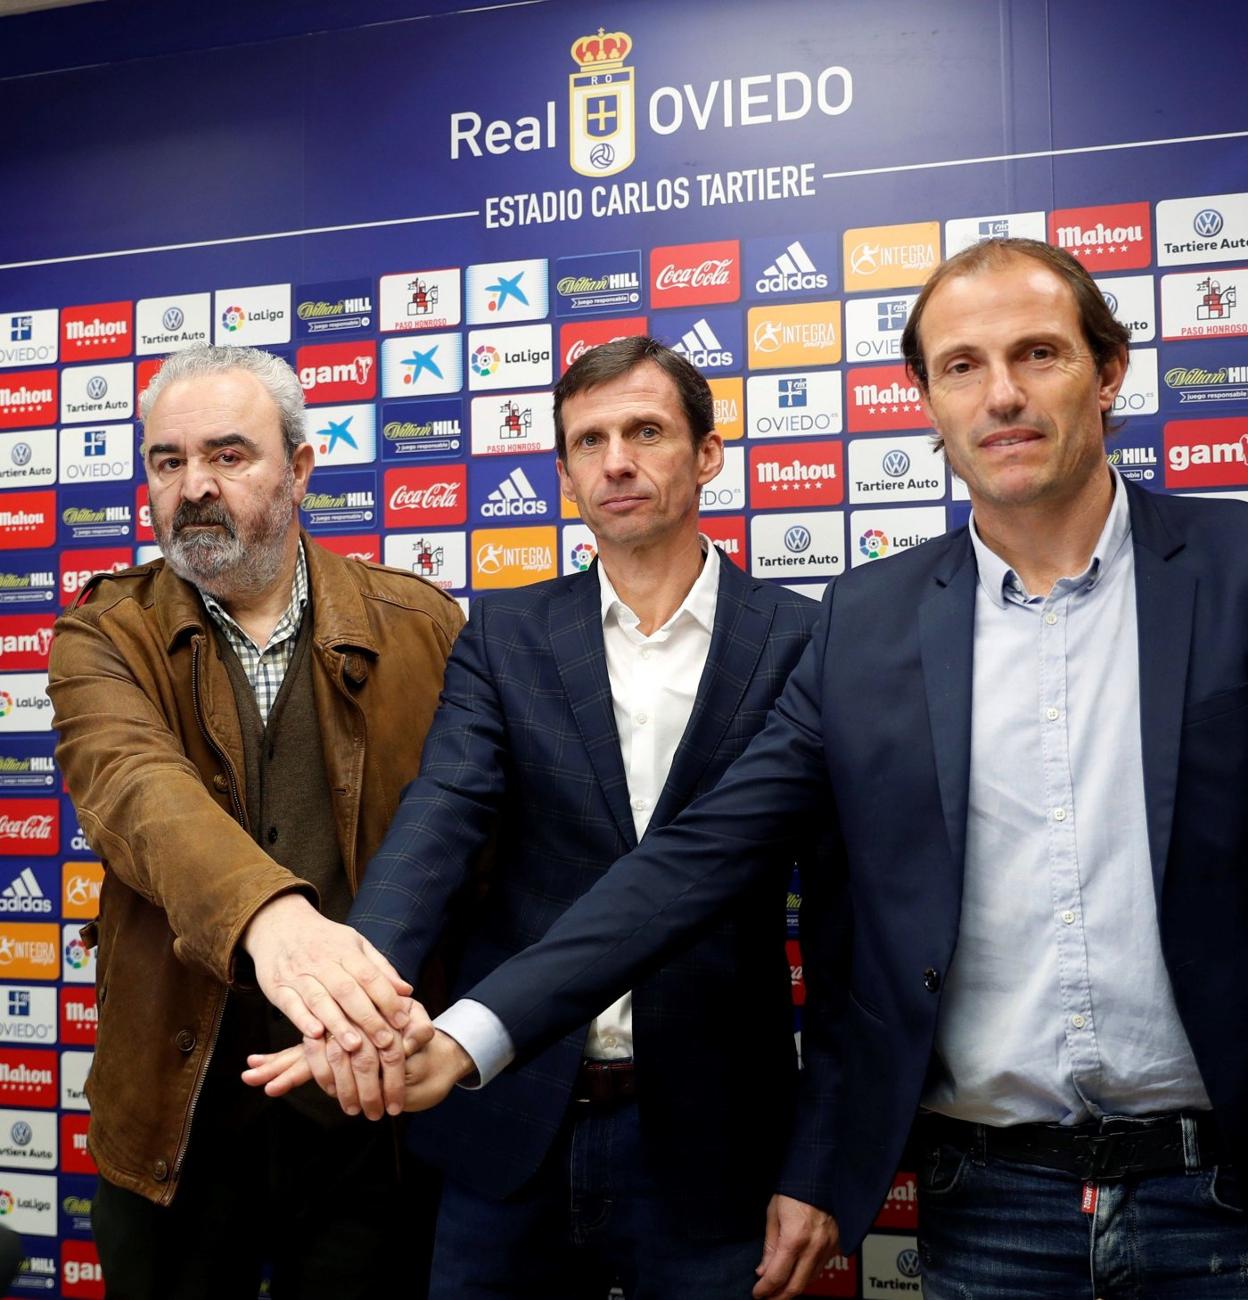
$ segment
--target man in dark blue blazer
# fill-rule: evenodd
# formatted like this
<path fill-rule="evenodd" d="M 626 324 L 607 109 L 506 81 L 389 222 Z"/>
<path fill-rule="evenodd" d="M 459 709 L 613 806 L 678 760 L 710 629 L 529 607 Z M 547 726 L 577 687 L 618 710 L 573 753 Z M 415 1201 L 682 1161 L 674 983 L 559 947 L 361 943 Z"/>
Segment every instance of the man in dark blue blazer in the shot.
<path fill-rule="evenodd" d="M 415 982 L 456 907 L 467 939 L 452 966 L 456 994 L 535 941 L 624 854 L 714 784 L 757 732 L 806 644 L 819 607 L 805 597 L 746 576 L 698 534 L 698 494 L 723 463 L 708 384 L 685 359 L 648 339 L 628 338 L 594 349 L 570 368 L 555 392 L 560 482 L 597 538 L 598 560 L 588 572 L 479 599 L 448 663 L 442 700 L 424 749 L 420 777 L 408 787 L 388 836 L 370 865 L 349 920 Z M 603 1297 L 617 1273 L 630 1300 L 798 1294 L 832 1248 L 819 1135 L 818 1052 L 808 1054 L 800 1100 L 784 929 L 788 882 L 798 843 L 771 851 L 758 877 L 694 944 L 632 985 L 630 1002 L 591 1008 L 572 1030 L 480 1091 L 460 1090 L 436 1115 L 415 1117 L 412 1148 L 447 1174 L 433 1263 L 433 1296 Z M 508 1046 L 461 1017 L 455 1031 L 487 1077 L 505 1065 Z M 739 1051 L 740 1025 L 762 1036 L 763 1050 Z M 336 1086 L 340 1100 L 356 1103 L 349 1069 Z"/>
<path fill-rule="evenodd" d="M 819 1133 L 832 1169 L 829 1199 L 847 1249 L 865 1235 L 913 1128 L 921 1161 L 919 1242 L 927 1297 L 1107 1296 L 1243 1297 L 1248 1236 L 1240 1174 L 1248 1154 L 1248 799 L 1248 516 L 1240 503 L 1153 496 L 1107 469 L 1102 439 L 1127 367 L 1126 336 L 1081 265 L 1047 244 L 990 240 L 943 265 L 919 297 L 906 332 L 907 360 L 951 465 L 967 483 L 975 510 L 971 526 L 835 580 L 811 643 L 763 730 L 714 791 L 646 840 L 525 953 L 496 969 L 466 996 L 500 1019 L 521 1059 L 625 984 L 681 948 L 757 878 L 762 863 L 805 817 L 822 815 L 840 843 L 828 888 L 842 900 L 834 930 L 805 939 L 809 992 L 803 1042 L 835 1060 Z M 441 1035 L 409 1063 L 409 1105 L 432 1105 L 464 1068 Z"/>

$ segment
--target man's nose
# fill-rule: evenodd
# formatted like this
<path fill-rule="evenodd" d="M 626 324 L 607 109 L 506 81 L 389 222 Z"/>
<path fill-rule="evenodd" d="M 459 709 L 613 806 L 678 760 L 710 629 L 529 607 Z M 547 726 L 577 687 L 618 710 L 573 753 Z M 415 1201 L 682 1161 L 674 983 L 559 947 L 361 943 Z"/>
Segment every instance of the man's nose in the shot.
<path fill-rule="evenodd" d="M 206 463 L 191 462 L 187 466 L 181 483 L 181 494 L 185 500 L 196 502 L 213 499 L 219 495 L 219 487 L 215 475 Z"/>
<path fill-rule="evenodd" d="M 604 461 L 604 471 L 612 477 L 634 474 L 636 466 L 631 442 L 623 437 L 613 437 L 608 440 Z"/>
<path fill-rule="evenodd" d="M 989 364 L 985 380 L 986 384 L 985 402 L 989 411 L 997 415 L 1017 413 L 1026 403 L 1026 396 L 1011 365 L 1005 361 Z"/>

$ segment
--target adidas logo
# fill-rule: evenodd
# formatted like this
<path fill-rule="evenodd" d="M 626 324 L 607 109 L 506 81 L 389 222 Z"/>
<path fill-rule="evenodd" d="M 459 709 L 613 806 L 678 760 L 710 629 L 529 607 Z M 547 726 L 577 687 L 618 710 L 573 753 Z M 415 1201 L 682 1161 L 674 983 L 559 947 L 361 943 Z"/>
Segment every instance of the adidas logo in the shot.
<path fill-rule="evenodd" d="M 539 498 L 523 469 L 518 467 L 509 474 L 489 496 L 481 508 L 481 515 L 489 518 L 545 515 L 548 511 L 547 502 Z"/>
<path fill-rule="evenodd" d="M 48 913 L 52 911 L 52 903 L 43 892 L 31 869 L 26 867 L 0 895 L 0 913 Z"/>
<path fill-rule="evenodd" d="M 736 362 L 733 353 L 723 347 L 705 318 L 701 318 L 673 346 L 673 350 L 685 356 L 694 366 L 701 367 L 724 368 L 733 366 Z"/>
<path fill-rule="evenodd" d="M 819 271 L 799 241 L 794 240 L 774 262 L 765 269 L 755 284 L 755 291 L 761 294 L 792 292 L 807 290 L 826 289 L 829 283 L 827 275 Z"/>

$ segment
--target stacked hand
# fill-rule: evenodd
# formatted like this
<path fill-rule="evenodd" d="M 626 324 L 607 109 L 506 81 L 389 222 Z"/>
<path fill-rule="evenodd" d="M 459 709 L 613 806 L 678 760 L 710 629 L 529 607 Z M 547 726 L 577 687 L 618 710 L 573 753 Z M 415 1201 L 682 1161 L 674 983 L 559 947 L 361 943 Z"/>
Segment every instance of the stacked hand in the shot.
<path fill-rule="evenodd" d="M 372 1120 L 386 1113 L 426 1110 L 442 1101 L 456 1084 L 474 1071 L 471 1059 L 455 1040 L 433 1028 L 420 1004 L 408 999 L 409 1023 L 403 1035 L 392 1047 L 378 1050 L 366 1040 L 353 1052 L 346 1051 L 337 1039 L 305 1038 L 303 1043 L 273 1054 L 250 1054 L 242 1079 L 251 1086 L 263 1086 L 267 1095 L 277 1097 L 313 1079 L 330 1095 L 336 1097 L 347 1114 L 363 1113 Z M 392 1057 L 397 1055 L 399 1083 L 395 1089 Z"/>
<path fill-rule="evenodd" d="M 412 988 L 376 948 L 352 928 L 328 920 L 303 896 L 289 893 L 269 901 L 252 918 L 241 941 L 253 961 L 260 990 L 303 1034 L 305 1047 L 274 1056 L 248 1058 L 263 1069 L 246 1071 L 245 1080 L 278 1096 L 312 1077 L 351 1114 L 363 1112 L 370 1118 L 435 1105 L 457 1081 L 472 1070 L 471 1060 L 446 1036 L 429 1057 L 409 1064 L 410 1055 L 433 1046 L 434 1030 L 422 1006 L 410 998 Z M 429 1083 L 436 1077 L 439 1086 L 452 1060 L 460 1070 L 439 1094 Z"/>

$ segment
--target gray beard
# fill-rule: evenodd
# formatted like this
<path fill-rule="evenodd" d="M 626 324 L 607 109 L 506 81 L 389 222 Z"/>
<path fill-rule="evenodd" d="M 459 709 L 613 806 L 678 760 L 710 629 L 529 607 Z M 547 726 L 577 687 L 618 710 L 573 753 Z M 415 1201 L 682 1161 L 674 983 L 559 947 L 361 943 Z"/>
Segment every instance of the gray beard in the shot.
<path fill-rule="evenodd" d="M 282 482 L 243 536 L 235 519 L 218 501 L 200 505 L 183 501 L 167 524 L 154 520 L 158 543 L 169 566 L 177 575 L 218 600 L 256 595 L 270 587 L 280 572 L 286 556 L 287 541 L 295 507 L 290 495 L 293 488 L 293 469 L 288 465 Z M 218 524 L 223 532 L 180 531 L 191 524 Z"/>

